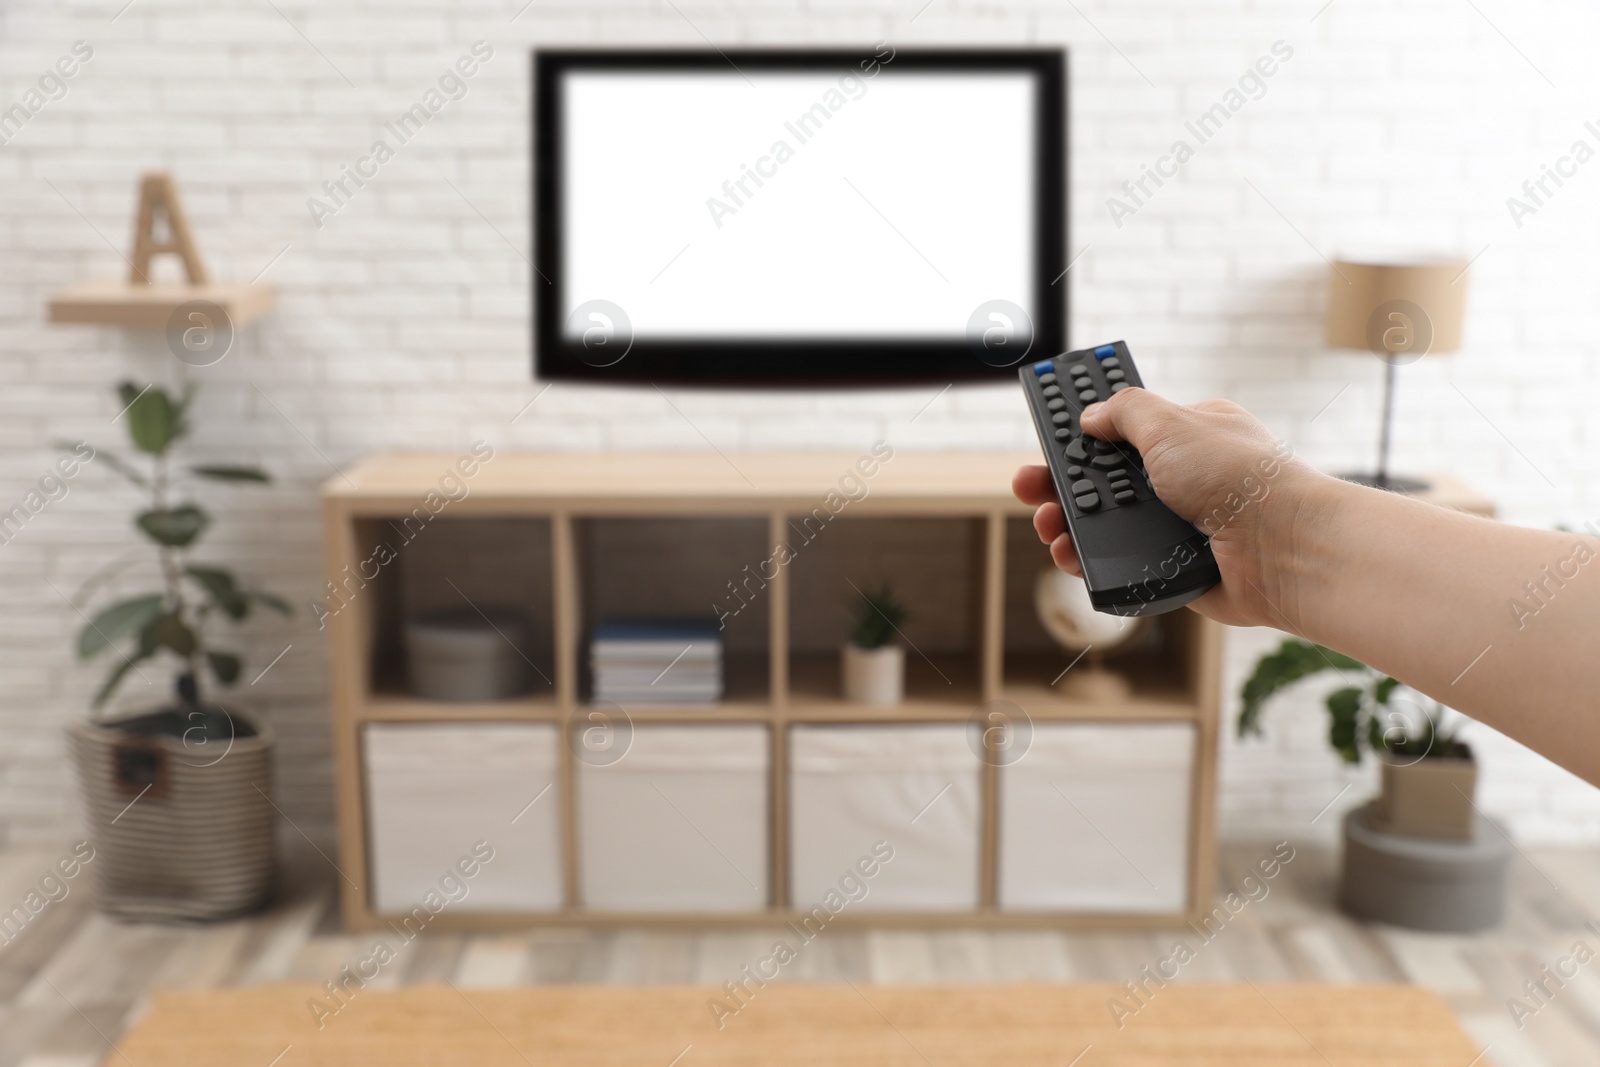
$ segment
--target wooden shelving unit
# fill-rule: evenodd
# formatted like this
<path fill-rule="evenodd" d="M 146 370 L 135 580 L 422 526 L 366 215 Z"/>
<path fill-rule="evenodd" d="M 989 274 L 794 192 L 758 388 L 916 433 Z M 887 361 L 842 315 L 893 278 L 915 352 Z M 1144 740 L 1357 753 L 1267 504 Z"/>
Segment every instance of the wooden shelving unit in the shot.
<path fill-rule="evenodd" d="M 579 846 L 573 808 L 577 767 L 568 745 L 561 745 L 560 789 L 568 887 L 566 907 L 553 913 L 441 913 L 439 928 L 474 929 L 560 924 L 769 925 L 798 917 L 787 898 L 788 792 L 784 753 L 790 724 L 964 722 L 986 701 L 1011 700 L 1035 722 L 1193 723 L 1195 741 L 1189 816 L 1187 908 L 1173 914 L 1023 913 L 996 907 L 999 766 L 983 762 L 979 908 L 955 913 L 842 913 L 837 921 L 872 925 L 1139 926 L 1174 924 L 1208 912 L 1214 877 L 1214 823 L 1220 646 L 1219 628 L 1187 610 L 1157 620 L 1159 643 L 1127 657 L 1134 695 L 1112 704 L 1070 700 L 1050 685 L 1070 657 L 1008 636 L 1005 617 L 1026 618 L 1017 602 L 1048 555 L 1022 535 L 1031 511 L 1010 497 L 1011 474 L 1037 455 L 899 453 L 865 481 L 868 494 L 847 504 L 830 524 L 855 524 L 840 545 L 871 541 L 871 521 L 938 522 L 970 552 L 968 569 L 946 578 L 971 614 L 970 640 L 963 650 L 908 657 L 908 699 L 896 709 L 873 709 L 840 699 L 836 655 L 817 651 L 795 622 L 817 595 L 804 568 L 830 565 L 821 547 L 778 570 L 738 621 L 765 646 L 730 649 L 729 700 L 714 709 L 631 708 L 635 723 L 761 723 L 770 726 L 773 754 L 769 820 L 771 898 L 767 909 L 737 914 L 625 914 L 587 910 L 571 868 Z M 504 454 L 482 464 L 466 482 L 470 493 L 444 507 L 415 544 L 436 536 L 432 530 L 471 519 L 530 522 L 525 542 L 538 556 L 524 581 L 549 617 L 549 683 L 517 699 L 485 704 L 442 704 L 408 696 L 399 685 L 393 656 L 405 603 L 403 571 L 418 550 L 406 547 L 328 618 L 344 917 L 351 928 L 373 928 L 389 917 L 373 912 L 361 739 L 364 725 L 380 722 L 549 722 L 569 730 L 585 710 L 584 641 L 597 573 L 582 542 L 600 519 L 656 522 L 668 519 L 754 520 L 760 559 L 794 537 L 792 521 L 814 512 L 860 457 L 852 455 L 550 455 Z M 326 563 L 330 581 L 339 586 L 417 509 L 456 465 L 457 455 L 372 456 L 323 487 Z M 518 539 L 500 531 L 501 551 L 514 552 Z"/>

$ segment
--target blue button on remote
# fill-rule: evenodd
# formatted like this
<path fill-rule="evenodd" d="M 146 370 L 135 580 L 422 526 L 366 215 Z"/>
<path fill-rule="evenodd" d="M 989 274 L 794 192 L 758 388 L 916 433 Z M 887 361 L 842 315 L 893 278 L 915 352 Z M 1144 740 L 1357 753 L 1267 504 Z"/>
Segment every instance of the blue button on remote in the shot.
<path fill-rule="evenodd" d="M 1094 355 L 1097 360 L 1102 360 L 1115 355 L 1116 351 L 1114 344 L 1101 345 L 1094 349 Z"/>
<path fill-rule="evenodd" d="M 1035 364 L 1032 369 L 1036 376 L 1041 376 L 1053 370 L 1053 362 L 1047 360 Z"/>

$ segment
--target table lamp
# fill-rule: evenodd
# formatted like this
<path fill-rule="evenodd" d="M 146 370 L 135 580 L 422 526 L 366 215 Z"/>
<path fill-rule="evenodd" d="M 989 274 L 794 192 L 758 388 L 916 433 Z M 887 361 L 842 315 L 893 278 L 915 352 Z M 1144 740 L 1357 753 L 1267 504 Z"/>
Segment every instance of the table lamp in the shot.
<path fill-rule="evenodd" d="M 1340 259 L 1331 265 L 1324 338 L 1330 347 L 1372 352 L 1386 365 L 1377 472 L 1343 475 L 1349 481 L 1400 492 L 1418 492 L 1428 488 L 1427 482 L 1390 476 L 1388 468 L 1396 368 L 1428 354 L 1452 353 L 1460 348 L 1467 261 L 1442 259 L 1410 262 L 1360 262 Z"/>

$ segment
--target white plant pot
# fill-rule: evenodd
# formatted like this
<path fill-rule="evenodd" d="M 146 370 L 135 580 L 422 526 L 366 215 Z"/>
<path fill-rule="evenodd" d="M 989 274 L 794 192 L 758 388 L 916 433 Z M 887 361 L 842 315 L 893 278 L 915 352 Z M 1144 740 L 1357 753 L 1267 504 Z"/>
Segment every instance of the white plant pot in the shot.
<path fill-rule="evenodd" d="M 869 650 L 847 643 L 842 649 L 842 671 L 844 699 L 849 702 L 878 707 L 894 707 L 902 702 L 904 687 L 904 650 L 899 646 L 889 646 Z"/>

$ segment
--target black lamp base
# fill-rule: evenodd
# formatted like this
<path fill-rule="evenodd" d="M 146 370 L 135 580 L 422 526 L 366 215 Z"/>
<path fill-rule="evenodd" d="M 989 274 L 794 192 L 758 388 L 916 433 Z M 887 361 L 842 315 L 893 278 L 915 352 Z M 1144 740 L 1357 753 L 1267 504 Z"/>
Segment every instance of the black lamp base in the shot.
<path fill-rule="evenodd" d="M 1383 474 L 1363 473 L 1346 473 L 1338 476 L 1343 480 L 1357 484 L 1404 494 L 1414 494 L 1424 492 L 1431 488 L 1431 483 L 1426 481 Z"/>
<path fill-rule="evenodd" d="M 1397 361 L 1392 357 L 1382 359 L 1385 365 L 1383 398 L 1378 459 L 1378 470 L 1374 473 L 1364 472 L 1340 474 L 1343 480 L 1365 486 L 1403 494 L 1416 494 L 1427 490 L 1432 486 L 1425 481 L 1394 476 L 1388 473 Z"/>

